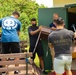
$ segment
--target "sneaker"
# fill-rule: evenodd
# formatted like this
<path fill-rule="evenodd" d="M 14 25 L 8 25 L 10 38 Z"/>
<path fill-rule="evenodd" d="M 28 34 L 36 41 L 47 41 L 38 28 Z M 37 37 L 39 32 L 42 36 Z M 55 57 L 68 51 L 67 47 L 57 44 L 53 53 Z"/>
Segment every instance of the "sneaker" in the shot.
<path fill-rule="evenodd" d="M 14 71 L 14 74 L 19 74 L 19 71 Z"/>
<path fill-rule="evenodd" d="M 47 74 L 47 73 L 44 69 L 42 72 L 43 74 Z"/>

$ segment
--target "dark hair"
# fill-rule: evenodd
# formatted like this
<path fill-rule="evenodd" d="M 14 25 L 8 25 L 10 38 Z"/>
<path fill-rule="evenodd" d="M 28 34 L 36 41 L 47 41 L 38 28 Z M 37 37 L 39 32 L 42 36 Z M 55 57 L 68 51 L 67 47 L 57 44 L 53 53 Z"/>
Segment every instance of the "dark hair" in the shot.
<path fill-rule="evenodd" d="M 20 13 L 16 11 L 15 11 L 11 14 L 16 15 L 18 15 L 20 18 Z"/>
<path fill-rule="evenodd" d="M 60 25 L 64 24 L 64 20 L 60 17 L 57 19 L 53 21 L 58 25 Z"/>
<path fill-rule="evenodd" d="M 32 18 L 31 21 L 36 21 L 36 19 L 34 18 Z"/>

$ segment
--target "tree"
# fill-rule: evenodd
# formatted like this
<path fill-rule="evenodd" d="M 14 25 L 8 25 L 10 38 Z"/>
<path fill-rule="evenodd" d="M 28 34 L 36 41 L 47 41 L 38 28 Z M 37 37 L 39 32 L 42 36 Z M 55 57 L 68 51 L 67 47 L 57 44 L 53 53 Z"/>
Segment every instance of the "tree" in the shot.
<path fill-rule="evenodd" d="M 38 21 L 38 8 L 45 8 L 45 6 L 43 5 L 39 5 L 34 1 L 36 0 L 0 0 L 0 11 L 1 9 L 0 14 L 0 18 L 11 15 L 12 11 L 16 11 L 15 10 L 20 12 L 20 16 L 19 20 L 21 21 L 22 25 L 20 37 L 21 40 L 24 40 L 28 38 L 28 34 L 27 29 L 29 25 L 30 27 L 30 21 L 32 17 L 33 19 L 33 17 L 37 19 Z"/>

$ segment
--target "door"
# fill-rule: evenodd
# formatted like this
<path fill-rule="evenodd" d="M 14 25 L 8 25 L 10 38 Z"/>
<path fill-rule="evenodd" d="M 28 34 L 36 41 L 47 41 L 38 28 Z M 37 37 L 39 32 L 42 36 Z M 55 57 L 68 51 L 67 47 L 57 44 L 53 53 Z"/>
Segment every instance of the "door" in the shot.
<path fill-rule="evenodd" d="M 60 8 L 39 8 L 38 13 L 38 25 L 48 26 L 48 28 L 50 24 L 53 20 L 53 15 L 54 13 L 58 13 L 60 17 L 62 17 L 65 21 L 65 27 L 68 28 L 68 26 L 67 22 L 68 24 L 67 19 L 67 9 L 62 7 L 58 7 Z M 44 53 L 44 62 L 45 70 L 52 70 L 52 59 L 49 48 L 48 47 L 48 41 L 47 40 L 43 40 L 42 38 L 42 42 Z M 46 56 L 46 55 L 48 49 L 48 56 Z"/>

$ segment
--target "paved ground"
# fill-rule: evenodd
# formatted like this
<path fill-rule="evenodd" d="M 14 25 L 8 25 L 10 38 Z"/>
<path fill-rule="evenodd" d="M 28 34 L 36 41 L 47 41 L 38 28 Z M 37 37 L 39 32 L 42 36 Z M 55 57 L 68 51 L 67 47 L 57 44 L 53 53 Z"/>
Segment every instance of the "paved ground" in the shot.
<path fill-rule="evenodd" d="M 31 70 L 28 70 L 28 73 L 32 74 L 32 75 L 45 75 L 45 74 L 41 74 L 41 72 L 38 67 L 35 67 L 35 66 L 32 67 L 32 66 L 31 67 L 32 69 Z M 20 71 L 20 74 L 26 74 L 26 70 L 22 70 Z M 14 71 L 11 71 L 8 73 L 8 75 L 13 75 L 14 74 Z M 12 68 L 15 67 L 15 65 L 9 65 L 8 67 L 12 67 Z M 24 65 L 19 65 L 19 66 L 24 66 Z M 33 68 L 34 67 L 34 68 Z"/>
<path fill-rule="evenodd" d="M 21 69 L 20 74 L 26 74 L 26 70 L 22 70 Z M 14 73 L 14 71 L 11 71 L 7 74 L 10 75 L 10 74 L 13 75 Z M 31 74 L 33 74 L 33 70 L 34 69 L 27 71 Z M 9 65 L 8 67 L 12 67 L 12 68 L 16 66 L 12 65 Z M 18 65 L 21 66 L 25 66 L 23 65 Z"/>

